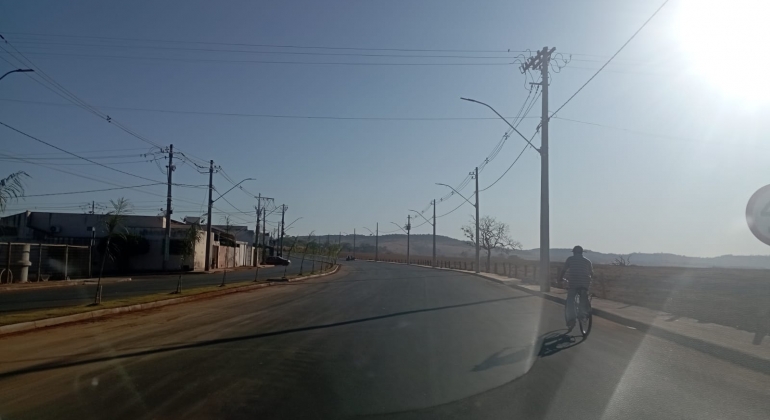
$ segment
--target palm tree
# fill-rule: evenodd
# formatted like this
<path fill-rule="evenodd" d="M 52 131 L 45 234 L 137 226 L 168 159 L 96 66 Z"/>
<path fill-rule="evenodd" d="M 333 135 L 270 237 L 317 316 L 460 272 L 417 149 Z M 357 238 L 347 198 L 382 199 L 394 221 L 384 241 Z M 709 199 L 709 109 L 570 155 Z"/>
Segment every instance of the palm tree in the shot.
<path fill-rule="evenodd" d="M 110 200 L 114 210 L 107 213 L 107 217 L 104 221 L 105 228 L 107 232 L 105 249 L 102 258 L 95 298 L 94 305 L 98 305 L 101 303 L 102 289 L 101 281 L 104 267 L 108 254 L 112 259 L 116 253 L 110 247 L 113 238 L 125 238 L 126 236 L 123 221 L 125 217 L 131 210 L 131 206 L 129 200 L 125 198 L 121 198 L 116 201 Z"/>
<path fill-rule="evenodd" d="M 203 234 L 200 223 L 196 222 L 190 225 L 182 239 L 181 257 L 183 263 L 187 261 L 190 257 L 194 255 L 196 246 Z M 180 270 L 177 288 L 175 293 L 179 294 L 182 290 L 182 270 Z"/>
<path fill-rule="evenodd" d="M 0 214 L 4 212 L 8 203 L 24 195 L 24 191 L 23 178 L 29 177 L 29 175 L 23 171 L 19 171 L 10 175 L 3 179 L 0 179 Z"/>

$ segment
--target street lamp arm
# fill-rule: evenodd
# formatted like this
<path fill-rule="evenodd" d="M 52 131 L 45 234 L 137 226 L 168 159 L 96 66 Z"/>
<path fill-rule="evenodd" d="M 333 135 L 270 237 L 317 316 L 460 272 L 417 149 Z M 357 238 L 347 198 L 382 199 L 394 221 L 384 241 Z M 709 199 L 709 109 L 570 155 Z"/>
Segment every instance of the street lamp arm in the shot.
<path fill-rule="evenodd" d="M 405 233 L 407 234 L 409 233 L 405 230 L 398 224 L 394 222 L 389 222 L 395 225 Z"/>
<path fill-rule="evenodd" d="M 287 230 L 296 222 L 301 219 L 303 219 L 303 217 L 300 217 L 298 218 L 293 221 L 287 226 L 286 226 L 285 230 Z"/>
<path fill-rule="evenodd" d="M 371 231 L 371 230 L 366 227 L 362 227 L 365 229 L 372 235 L 375 235 L 375 233 Z"/>
<path fill-rule="evenodd" d="M 410 209 L 409 211 L 415 212 L 417 214 L 424 219 L 428 223 L 432 226 L 434 224 L 431 221 L 426 218 L 419 212 L 415 210 Z"/>
<path fill-rule="evenodd" d="M 540 153 L 540 149 L 535 146 L 520 132 L 505 118 L 492 107 L 486 103 L 472 99 L 466 98 L 461 98 L 461 100 L 472 102 L 483 105 L 487 107 L 491 110 L 499 117 L 514 131 L 523 139 L 533 148 Z"/>
<path fill-rule="evenodd" d="M 231 188 L 224 193 L 220 195 L 217 199 L 213 200 L 212 203 L 216 202 L 217 200 L 221 198 L 226 194 L 228 193 L 241 184 L 246 181 L 252 180 L 256 180 L 253 178 L 247 178 L 241 181 L 236 184 Z"/>
<path fill-rule="evenodd" d="M 467 202 L 474 207 L 476 207 L 476 205 L 470 201 L 458 191 L 449 185 L 441 183 L 436 183 L 436 185 L 446 186 L 447 187 L 451 189 L 461 197 Z"/>
<path fill-rule="evenodd" d="M 1 76 L 0 75 L 0 80 L 1 80 L 8 75 L 12 73 L 21 72 L 34 72 L 34 70 L 32 69 L 16 69 L 7 72 Z"/>

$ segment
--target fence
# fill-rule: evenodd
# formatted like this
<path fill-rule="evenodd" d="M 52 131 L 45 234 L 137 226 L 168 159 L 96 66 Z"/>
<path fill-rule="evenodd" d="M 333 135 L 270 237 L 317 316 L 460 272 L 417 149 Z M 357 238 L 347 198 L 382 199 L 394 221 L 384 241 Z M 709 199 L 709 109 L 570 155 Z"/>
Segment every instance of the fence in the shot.
<path fill-rule="evenodd" d="M 538 282 L 539 262 L 520 259 L 504 259 L 493 257 L 490 262 L 490 267 L 487 267 L 486 257 L 481 259 L 480 271 L 506 276 L 510 278 L 519 278 L 526 282 L 535 284 Z M 436 261 L 436 267 L 472 271 L 476 269 L 475 259 L 467 258 L 460 258 L 438 257 Z M 407 263 L 406 255 L 382 253 L 378 255 L 378 260 L 384 262 Z M 409 260 L 411 264 L 428 266 L 432 266 L 432 257 L 413 254 Z M 551 262 L 550 277 L 551 283 L 555 285 L 560 284 L 557 277 L 563 263 Z M 374 259 L 374 253 L 357 253 L 358 259 Z"/>
<path fill-rule="evenodd" d="M 0 243 L 0 283 L 11 283 L 15 282 L 59 280 L 86 278 L 91 276 L 91 250 L 89 246 L 83 246 L 59 244 L 6 243 Z"/>

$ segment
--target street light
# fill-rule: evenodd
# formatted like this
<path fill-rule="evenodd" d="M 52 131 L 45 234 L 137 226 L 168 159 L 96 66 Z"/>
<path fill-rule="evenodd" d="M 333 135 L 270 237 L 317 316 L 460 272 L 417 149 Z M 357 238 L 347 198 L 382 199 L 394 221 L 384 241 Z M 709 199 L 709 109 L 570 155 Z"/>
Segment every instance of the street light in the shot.
<path fill-rule="evenodd" d="M 443 186 L 450 188 L 453 192 L 457 194 L 470 204 L 475 208 L 476 216 L 476 232 L 475 236 L 476 248 L 476 257 L 475 272 L 478 273 L 480 272 L 480 253 L 479 222 L 480 224 L 479 215 L 479 202 L 478 179 L 478 168 L 475 168 L 475 172 L 470 175 L 475 175 L 476 183 L 476 192 L 475 190 L 476 203 L 475 204 L 471 202 L 457 190 L 448 184 L 438 183 L 435 184 Z"/>
<path fill-rule="evenodd" d="M 405 233 L 406 233 L 407 237 L 407 265 L 411 264 L 410 263 L 410 240 L 411 220 L 411 215 L 408 215 L 408 222 L 406 226 L 406 230 L 402 227 L 394 222 L 390 222 L 395 225 Z"/>
<path fill-rule="evenodd" d="M 547 76 L 547 71 L 544 71 L 544 76 L 542 84 L 544 100 L 541 120 L 542 132 L 542 143 L 540 148 L 535 147 L 532 143 L 498 112 L 488 104 L 476 100 L 465 98 L 460 98 L 463 100 L 476 103 L 485 106 L 490 109 L 541 155 L 541 196 L 540 219 L 540 291 L 545 292 L 550 291 L 550 237 L 549 206 L 549 174 L 548 143 L 548 121 L 547 90 L 548 85 Z"/>
<path fill-rule="evenodd" d="M 433 246 L 432 263 L 432 267 L 436 268 L 436 218 L 435 211 L 436 213 L 435 204 L 435 198 L 432 203 L 433 209 L 433 222 L 432 222 L 423 216 L 422 213 L 415 210 L 410 209 L 410 211 L 414 212 L 424 219 L 428 223 L 433 227 Z"/>
<path fill-rule="evenodd" d="M 378 222 L 376 225 L 376 232 L 373 232 L 369 229 L 365 227 L 363 228 L 370 232 L 370 234 L 374 235 L 375 237 L 375 262 L 378 261 Z"/>
<path fill-rule="evenodd" d="M 1 80 L 8 75 L 12 73 L 19 73 L 34 72 L 34 70 L 32 69 L 16 69 L 7 72 L 1 76 L 0 75 L 0 80 Z"/>
<path fill-rule="evenodd" d="M 211 242 L 212 237 L 211 232 L 211 222 L 213 217 L 212 211 L 213 203 L 215 202 L 241 184 L 246 181 L 257 180 L 253 178 L 246 178 L 236 184 L 231 188 L 217 198 L 213 200 L 209 199 L 208 209 L 207 226 L 207 231 L 206 246 L 204 268 L 205 272 L 210 270 Z M 212 161 L 211 161 L 213 166 L 213 159 Z"/>

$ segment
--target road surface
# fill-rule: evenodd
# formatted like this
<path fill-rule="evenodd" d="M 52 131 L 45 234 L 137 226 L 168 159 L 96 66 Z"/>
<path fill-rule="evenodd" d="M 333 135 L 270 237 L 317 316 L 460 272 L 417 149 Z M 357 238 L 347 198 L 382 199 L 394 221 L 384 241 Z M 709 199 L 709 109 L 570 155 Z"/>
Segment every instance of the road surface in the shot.
<path fill-rule="evenodd" d="M 616 419 L 692 419 L 715 418 L 766 419 L 770 409 L 770 377 L 684 347 L 598 318 L 588 341 L 555 338 L 564 332 L 561 306 L 467 274 L 384 263 L 350 262 L 336 275 L 86 323 L 0 338 L 0 415 L 1 419 L 135 419 L 168 418 L 203 419 L 307 419 L 311 418 L 418 419 Z"/>
<path fill-rule="evenodd" d="M 95 294 L 96 288 L 95 284 L 89 284 L 44 288 L 36 288 L 0 291 L 0 314 L 21 311 L 88 304 L 92 302 Z M 130 281 L 105 284 L 103 288 L 103 301 L 159 293 L 176 291 L 178 275 L 155 275 L 153 276 L 139 276 Z M 183 289 L 196 287 L 218 285 L 222 282 L 223 272 L 206 274 L 194 273 L 183 276 Z M 227 273 L 226 278 L 228 282 L 241 282 L 255 279 L 255 269 L 247 270 L 239 269 Z M 260 268 L 259 278 L 263 280 L 270 278 L 279 278 L 283 275 L 285 267 L 281 266 Z M 299 273 L 299 259 L 292 258 L 293 263 L 287 267 L 287 275 Z M 312 269 L 311 261 L 306 260 L 304 264 L 304 272 L 308 273 Z M 316 263 L 316 267 L 320 267 L 320 263 Z"/>

